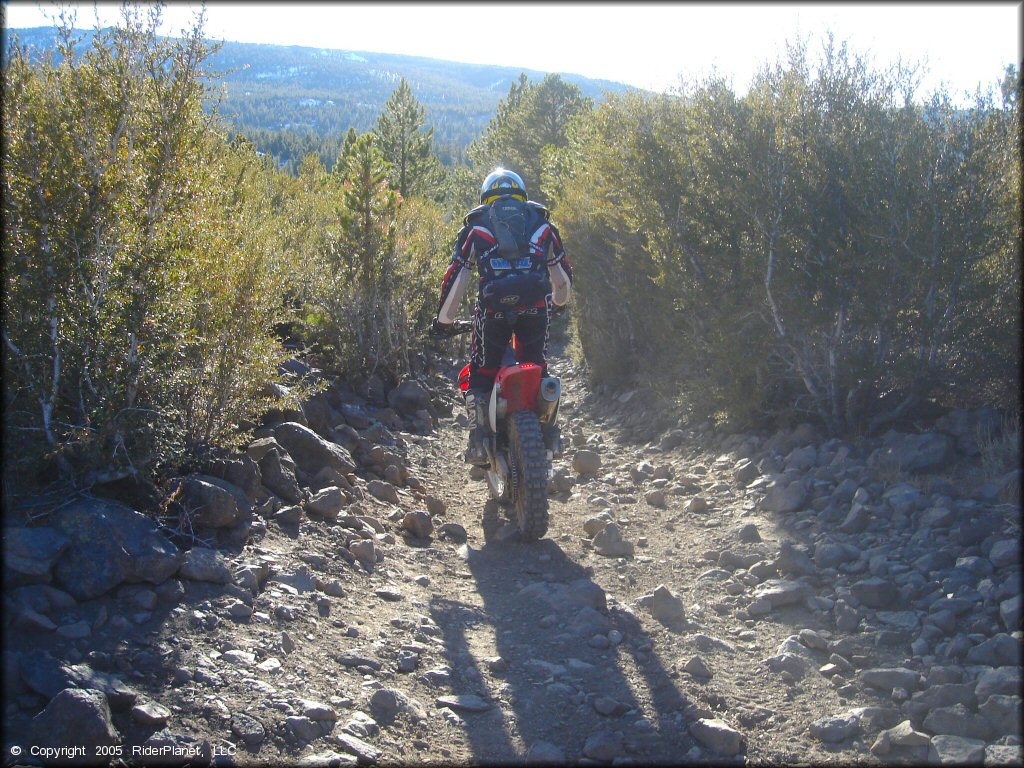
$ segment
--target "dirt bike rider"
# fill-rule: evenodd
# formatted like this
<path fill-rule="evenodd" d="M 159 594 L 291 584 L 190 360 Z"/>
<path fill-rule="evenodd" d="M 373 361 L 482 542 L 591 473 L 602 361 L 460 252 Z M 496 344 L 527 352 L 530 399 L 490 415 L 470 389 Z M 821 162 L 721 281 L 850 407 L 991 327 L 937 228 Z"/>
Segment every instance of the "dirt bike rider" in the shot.
<path fill-rule="evenodd" d="M 436 335 L 450 335 L 462 297 L 469 286 L 471 265 L 475 264 L 479 275 L 479 293 L 474 309 L 469 382 L 466 404 L 472 428 L 464 460 L 480 466 L 489 463 L 484 441 L 490 432 L 487 406 L 496 375 L 514 330 L 519 347 L 518 362 L 533 362 L 546 368 L 545 356 L 550 316 L 564 309 L 570 293 L 573 272 L 557 230 L 550 222 L 546 207 L 528 199 L 525 186 L 519 174 L 499 167 L 488 175 L 481 186 L 480 205 L 469 212 L 456 239 L 452 262 L 442 281 L 438 313 L 432 328 Z M 547 445 L 557 456 L 561 451 L 561 440 L 556 425 L 544 432 Z"/>

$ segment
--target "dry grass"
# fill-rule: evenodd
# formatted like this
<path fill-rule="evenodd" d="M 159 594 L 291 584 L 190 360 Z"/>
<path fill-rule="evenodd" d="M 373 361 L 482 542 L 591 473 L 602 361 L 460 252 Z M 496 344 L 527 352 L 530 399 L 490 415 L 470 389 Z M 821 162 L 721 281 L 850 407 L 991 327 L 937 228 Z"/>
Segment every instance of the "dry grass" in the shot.
<path fill-rule="evenodd" d="M 1005 415 L 999 430 L 993 434 L 990 430 L 979 428 L 977 435 L 977 440 L 980 451 L 982 466 L 987 476 L 995 478 L 1021 466 L 1020 413 L 1015 411 Z"/>
<path fill-rule="evenodd" d="M 979 429 L 977 439 L 980 452 L 981 466 L 986 477 L 990 479 L 1000 478 L 1021 466 L 1021 454 L 1020 411 L 1014 411 L 1005 416 L 998 432 L 994 433 L 988 430 Z M 1001 494 L 1001 500 L 1010 503 L 1019 504 L 1021 497 L 1020 481 L 1007 485 Z"/>

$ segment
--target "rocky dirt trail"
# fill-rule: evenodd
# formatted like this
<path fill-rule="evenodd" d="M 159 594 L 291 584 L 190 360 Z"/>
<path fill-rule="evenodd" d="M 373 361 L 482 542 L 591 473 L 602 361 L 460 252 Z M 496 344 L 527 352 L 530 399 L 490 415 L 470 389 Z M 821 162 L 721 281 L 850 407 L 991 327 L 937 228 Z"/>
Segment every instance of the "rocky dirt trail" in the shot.
<path fill-rule="evenodd" d="M 550 531 L 542 541 L 526 545 L 461 459 L 467 431 L 449 380 L 439 375 L 390 394 L 334 388 L 301 415 L 285 414 L 262 430 L 243 457 L 221 459 L 180 482 L 177 545 L 131 510 L 105 499 L 84 497 L 5 529 L 4 753 L 6 764 L 48 764 L 60 757 L 139 765 L 678 764 L 1021 764 L 1020 471 L 988 477 L 980 470 L 978 427 L 998 421 L 990 412 L 955 412 L 927 430 L 856 442 L 822 439 L 806 426 L 773 434 L 719 434 L 706 424 L 657 427 L 642 394 L 597 395 L 565 358 L 552 365 L 563 378 L 563 432 L 571 443 L 550 484 Z M 183 519 L 209 546 L 180 544 Z"/>

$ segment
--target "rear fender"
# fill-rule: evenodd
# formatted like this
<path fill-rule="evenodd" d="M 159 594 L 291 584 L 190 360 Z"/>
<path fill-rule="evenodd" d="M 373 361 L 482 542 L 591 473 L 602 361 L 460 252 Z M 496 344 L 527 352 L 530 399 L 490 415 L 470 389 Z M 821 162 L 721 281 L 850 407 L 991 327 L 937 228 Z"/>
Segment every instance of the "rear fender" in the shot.
<path fill-rule="evenodd" d="M 542 367 L 534 363 L 523 363 L 501 369 L 497 375 L 489 406 L 489 417 L 493 431 L 497 431 L 497 424 L 499 420 L 519 410 L 537 410 L 538 394 L 540 390 Z"/>

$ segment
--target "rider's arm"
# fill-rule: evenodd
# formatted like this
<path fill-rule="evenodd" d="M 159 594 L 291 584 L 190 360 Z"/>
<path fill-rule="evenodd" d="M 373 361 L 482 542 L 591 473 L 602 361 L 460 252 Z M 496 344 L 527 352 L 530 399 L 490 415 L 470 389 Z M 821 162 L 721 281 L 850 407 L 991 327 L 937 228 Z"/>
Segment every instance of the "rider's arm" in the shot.
<path fill-rule="evenodd" d="M 571 289 L 572 279 L 572 268 L 567 256 L 559 234 L 556 228 L 549 223 L 551 235 L 547 245 L 547 265 L 552 287 L 552 298 L 554 303 L 560 307 L 565 305 L 568 301 Z"/>
<path fill-rule="evenodd" d="M 470 282 L 470 265 L 473 254 L 473 244 L 469 237 L 470 229 L 467 225 L 460 232 L 457 238 L 453 254 L 452 262 L 443 278 L 437 318 L 437 322 L 447 325 L 453 323 L 456 318 L 461 301 Z"/>

